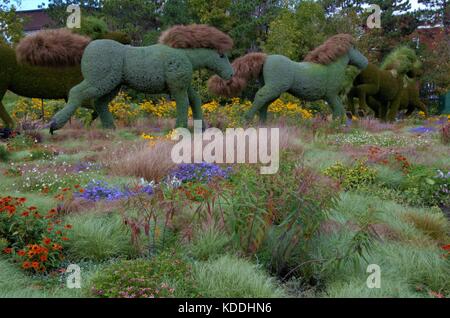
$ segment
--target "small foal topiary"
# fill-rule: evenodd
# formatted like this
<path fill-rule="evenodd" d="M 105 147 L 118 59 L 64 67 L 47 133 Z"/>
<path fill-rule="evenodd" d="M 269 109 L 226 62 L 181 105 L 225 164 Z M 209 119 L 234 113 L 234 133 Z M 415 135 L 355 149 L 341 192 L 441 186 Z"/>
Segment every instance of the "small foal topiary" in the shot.
<path fill-rule="evenodd" d="M 100 40 L 90 43 L 83 54 L 82 63 L 83 82 L 76 86 L 70 91 L 68 103 L 65 108 L 56 114 L 52 120 L 50 128 L 51 133 L 63 127 L 73 115 L 78 107 L 86 100 L 95 99 L 96 109 L 103 122 L 110 123 L 109 127 L 113 129 L 112 116 L 108 109 L 108 104 L 116 95 L 122 85 L 126 85 L 134 89 L 151 94 L 169 93 L 177 104 L 177 127 L 188 127 L 188 113 L 189 103 L 192 108 L 194 119 L 199 120 L 203 119 L 200 96 L 191 85 L 193 70 L 208 68 L 223 78 L 229 80 L 233 75 L 233 69 L 225 53 L 232 49 L 233 43 L 231 38 L 217 29 L 206 25 L 190 25 L 188 26 L 175 26 L 164 32 L 159 39 L 160 44 L 140 48 L 123 45 L 117 42 L 109 40 Z"/>

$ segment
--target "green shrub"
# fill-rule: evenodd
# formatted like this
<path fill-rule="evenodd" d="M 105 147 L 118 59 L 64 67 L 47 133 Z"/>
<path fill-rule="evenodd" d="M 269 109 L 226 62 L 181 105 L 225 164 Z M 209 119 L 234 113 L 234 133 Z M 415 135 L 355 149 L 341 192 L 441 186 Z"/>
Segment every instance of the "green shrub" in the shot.
<path fill-rule="evenodd" d="M 53 158 L 54 156 L 53 152 L 51 150 L 44 148 L 35 148 L 30 151 L 30 160 L 49 160 Z"/>
<path fill-rule="evenodd" d="M 269 276 L 263 271 L 247 261 L 233 256 L 225 255 L 218 259 L 196 264 L 194 274 L 197 285 L 202 296 L 213 298 L 264 298 L 281 297 L 285 294 Z"/>
<path fill-rule="evenodd" d="M 349 190 L 353 189 L 370 184 L 374 183 L 377 174 L 375 170 L 369 167 L 364 161 L 359 161 L 351 167 L 345 166 L 339 162 L 329 168 L 325 169 L 324 174 L 339 181 L 345 190 Z"/>
<path fill-rule="evenodd" d="M 0 161 L 1 161 L 5 162 L 9 160 L 11 155 L 9 151 L 8 150 L 6 145 L 0 144 Z"/>
<path fill-rule="evenodd" d="M 130 235 L 118 216 L 104 216 L 92 214 L 86 215 L 77 215 L 68 218 L 68 222 L 73 225 L 73 229 L 69 235 L 69 240 L 67 246 L 70 257 L 81 259 L 99 261 L 109 259 L 113 257 L 128 257 L 136 255 L 136 251 L 131 243 Z"/>
<path fill-rule="evenodd" d="M 450 172 L 446 172 L 423 166 L 413 166 L 402 185 L 402 189 L 411 204 L 430 206 L 437 206 L 446 208 L 450 207 Z"/>
<path fill-rule="evenodd" d="M 30 148 L 31 147 L 35 144 L 35 140 L 30 136 L 24 134 L 22 135 L 18 135 L 13 138 L 9 139 L 8 142 L 9 148 L 15 150 L 13 151 L 18 151 Z"/>
<path fill-rule="evenodd" d="M 192 256 L 197 259 L 203 261 L 208 260 L 214 258 L 223 253 L 230 241 L 226 234 L 221 231 L 216 229 L 212 227 L 210 227 L 203 231 L 199 231 L 195 234 L 194 238 L 189 247 L 189 251 Z"/>
<path fill-rule="evenodd" d="M 92 280 L 92 286 L 91 291 L 94 296 L 105 298 L 151 298 L 174 297 L 194 297 L 198 296 L 191 273 L 191 266 L 184 260 L 175 254 L 165 252 L 149 259 L 141 259 L 129 261 L 120 261 L 101 270 Z"/>

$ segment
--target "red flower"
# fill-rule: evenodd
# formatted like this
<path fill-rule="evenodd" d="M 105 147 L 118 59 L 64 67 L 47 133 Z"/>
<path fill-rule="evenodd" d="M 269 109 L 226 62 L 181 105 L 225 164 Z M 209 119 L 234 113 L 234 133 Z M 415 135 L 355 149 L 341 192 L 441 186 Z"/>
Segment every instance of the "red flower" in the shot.
<path fill-rule="evenodd" d="M 64 237 L 60 238 L 64 241 L 68 241 L 70 239 L 66 237 Z"/>
<path fill-rule="evenodd" d="M 40 264 L 38 263 L 40 262 L 32 262 L 31 266 L 36 270 L 39 269 Z"/>
<path fill-rule="evenodd" d="M 450 251 L 450 244 L 446 245 L 441 248 L 446 251 Z"/>
<path fill-rule="evenodd" d="M 28 200 L 27 199 L 23 197 L 16 200 L 20 203 L 24 203 Z"/>
<path fill-rule="evenodd" d="M 44 238 L 43 242 L 46 246 L 47 245 L 51 244 L 51 239 L 46 237 L 47 238 Z"/>
<path fill-rule="evenodd" d="M 24 255 L 25 257 L 26 253 L 24 250 L 19 250 L 17 253 L 18 255 L 23 257 Z"/>
<path fill-rule="evenodd" d="M 41 255 L 40 260 L 43 262 L 47 261 L 48 257 L 45 255 Z"/>
<path fill-rule="evenodd" d="M 67 229 L 72 229 L 72 225 L 68 224 L 67 225 L 66 224 L 64 228 Z"/>
<path fill-rule="evenodd" d="M 4 248 L 3 251 L 5 254 L 11 254 L 12 252 L 12 248 Z"/>
<path fill-rule="evenodd" d="M 28 217 L 29 216 L 29 212 L 27 211 L 24 212 L 20 215 L 23 217 Z"/>

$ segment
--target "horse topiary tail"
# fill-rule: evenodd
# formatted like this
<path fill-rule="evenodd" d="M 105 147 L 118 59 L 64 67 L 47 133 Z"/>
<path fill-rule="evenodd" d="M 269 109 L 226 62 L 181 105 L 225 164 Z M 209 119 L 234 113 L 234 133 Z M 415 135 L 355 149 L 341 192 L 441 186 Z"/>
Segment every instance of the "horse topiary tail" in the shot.
<path fill-rule="evenodd" d="M 265 62 L 267 58 L 267 55 L 263 53 L 250 53 L 235 60 L 232 64 L 234 71 L 234 76 L 228 81 L 224 80 L 217 75 L 212 77 L 208 82 L 209 91 L 214 95 L 226 97 L 238 97 L 248 85 L 249 81 L 257 79 L 261 74 Z"/>
<path fill-rule="evenodd" d="M 57 29 L 55 30 L 46 30 L 38 32 L 25 38 L 17 45 L 16 52 L 18 62 L 22 64 L 26 64 L 34 66 L 53 67 L 67 67 L 80 65 L 84 50 L 91 41 L 91 38 L 72 33 L 69 29 Z"/>

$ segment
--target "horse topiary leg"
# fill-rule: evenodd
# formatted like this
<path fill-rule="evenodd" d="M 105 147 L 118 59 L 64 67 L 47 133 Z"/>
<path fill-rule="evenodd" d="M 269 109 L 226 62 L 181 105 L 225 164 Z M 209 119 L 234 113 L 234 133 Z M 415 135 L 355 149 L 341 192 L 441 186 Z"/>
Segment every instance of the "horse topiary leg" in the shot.
<path fill-rule="evenodd" d="M 11 117 L 6 110 L 5 106 L 3 105 L 2 100 L 6 92 L 6 89 L 0 89 L 0 117 L 4 123 L 6 128 L 14 128 L 15 126 L 14 120 Z"/>
<path fill-rule="evenodd" d="M 374 95 L 378 92 L 379 88 L 377 85 L 373 84 L 362 84 L 364 85 L 359 85 L 356 87 L 356 91 L 359 99 L 359 107 L 364 109 L 368 109 L 367 100 L 367 96 L 370 95 Z"/>
<path fill-rule="evenodd" d="M 333 96 L 331 96 L 327 98 L 327 101 L 333 110 L 333 118 L 335 119 L 339 119 L 343 120 L 346 117 L 345 110 L 344 106 L 339 96 L 337 95 Z"/>
<path fill-rule="evenodd" d="M 390 105 L 388 109 L 387 113 L 385 117 L 385 120 L 391 122 L 395 121 L 396 118 L 399 111 L 401 95 L 400 97 L 400 93 Z"/>
<path fill-rule="evenodd" d="M 252 109 L 245 115 L 245 120 L 250 121 L 255 117 L 256 112 L 260 112 L 262 116 L 261 120 L 267 120 L 267 109 L 270 104 L 278 98 L 282 94 L 284 90 L 273 86 L 266 85 L 260 89 L 257 93 L 254 101 Z"/>
<path fill-rule="evenodd" d="M 106 76 L 101 82 L 92 83 L 85 80 L 83 82 L 71 89 L 67 105 L 54 116 L 50 125 L 50 132 L 60 129 L 66 124 L 76 111 L 78 107 L 80 107 L 84 101 L 91 99 L 96 99 L 108 94 L 116 88 L 120 83 L 121 78 L 114 75 Z"/>
<path fill-rule="evenodd" d="M 203 112 L 201 107 L 202 103 L 200 95 L 196 90 L 191 87 L 188 90 L 188 93 L 189 101 L 193 114 L 193 119 L 196 120 L 201 120 L 202 122 L 202 128 L 205 129 L 207 128 L 207 125 L 205 121 L 203 116 Z"/>
<path fill-rule="evenodd" d="M 120 88 L 114 90 L 110 93 L 99 98 L 95 101 L 95 110 L 100 118 L 102 125 L 104 129 L 115 129 L 114 119 L 112 114 L 109 110 L 109 103 L 114 99 L 118 92 L 119 92 Z"/>
<path fill-rule="evenodd" d="M 188 94 L 186 90 L 178 90 L 171 92 L 171 97 L 176 100 L 177 113 L 176 128 L 187 128 L 188 126 L 188 119 L 189 99 Z"/>

